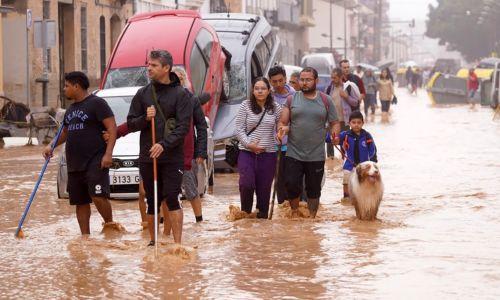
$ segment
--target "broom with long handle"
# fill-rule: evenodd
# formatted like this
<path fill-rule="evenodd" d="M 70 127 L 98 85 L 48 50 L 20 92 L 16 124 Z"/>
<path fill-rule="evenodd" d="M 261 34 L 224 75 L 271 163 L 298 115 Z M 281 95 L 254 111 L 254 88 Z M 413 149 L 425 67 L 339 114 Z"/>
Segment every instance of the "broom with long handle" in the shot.
<path fill-rule="evenodd" d="M 18 224 L 15 234 L 15 236 L 19 238 L 23 238 L 24 236 L 22 229 L 23 224 L 26 218 L 39 186 L 43 178 L 43 176 L 50 161 L 51 156 L 50 154 L 46 159 L 41 171 L 38 177 L 38 179 L 32 191 L 29 199 L 27 203 L 24 211 Z M 58 130 L 53 142 L 51 146 L 51 155 L 56 146 L 65 125 L 61 125 Z"/>

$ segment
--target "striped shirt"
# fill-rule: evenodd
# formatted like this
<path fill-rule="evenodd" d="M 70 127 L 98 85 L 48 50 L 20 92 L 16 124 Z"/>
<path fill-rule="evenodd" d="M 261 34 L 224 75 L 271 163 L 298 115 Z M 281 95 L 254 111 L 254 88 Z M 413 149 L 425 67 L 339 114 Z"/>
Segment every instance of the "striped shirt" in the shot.
<path fill-rule="evenodd" d="M 255 141 L 261 147 L 265 148 L 265 152 L 277 152 L 276 146 L 277 144 L 276 136 L 277 128 L 281 113 L 282 107 L 273 101 L 275 107 L 274 112 L 268 110 L 262 121 L 253 132 L 249 135 L 246 134 L 253 129 L 258 123 L 264 111 L 258 114 L 254 113 L 251 108 L 251 104 L 250 100 L 244 100 L 240 106 L 236 119 L 236 136 L 240 143 L 239 146 L 240 149 L 250 151 L 247 146 Z"/>

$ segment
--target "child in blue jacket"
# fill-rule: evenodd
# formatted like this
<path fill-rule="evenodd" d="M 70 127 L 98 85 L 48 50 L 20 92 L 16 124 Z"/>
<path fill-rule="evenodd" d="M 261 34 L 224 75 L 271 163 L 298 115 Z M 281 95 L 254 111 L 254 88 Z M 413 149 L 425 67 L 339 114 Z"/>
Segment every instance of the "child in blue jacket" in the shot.
<path fill-rule="evenodd" d="M 349 125 L 351 129 L 346 131 L 341 132 L 339 142 L 346 159 L 343 168 L 343 190 L 344 196 L 343 201 L 348 201 L 349 197 L 348 186 L 349 178 L 354 168 L 360 163 L 367 161 L 377 162 L 377 150 L 373 138 L 370 133 L 363 129 L 364 121 L 363 114 L 359 111 L 353 111 L 349 117 Z"/>

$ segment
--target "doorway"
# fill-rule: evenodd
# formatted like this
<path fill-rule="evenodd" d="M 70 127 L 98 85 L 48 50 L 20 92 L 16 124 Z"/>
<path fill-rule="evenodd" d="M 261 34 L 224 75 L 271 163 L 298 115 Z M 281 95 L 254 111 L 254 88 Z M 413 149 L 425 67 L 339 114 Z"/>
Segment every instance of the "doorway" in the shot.
<path fill-rule="evenodd" d="M 67 106 L 66 98 L 64 96 L 64 79 L 65 73 L 75 70 L 75 38 L 74 34 L 75 30 L 74 19 L 74 4 L 58 3 L 58 28 L 59 50 L 59 100 L 62 108 L 66 108 Z"/>

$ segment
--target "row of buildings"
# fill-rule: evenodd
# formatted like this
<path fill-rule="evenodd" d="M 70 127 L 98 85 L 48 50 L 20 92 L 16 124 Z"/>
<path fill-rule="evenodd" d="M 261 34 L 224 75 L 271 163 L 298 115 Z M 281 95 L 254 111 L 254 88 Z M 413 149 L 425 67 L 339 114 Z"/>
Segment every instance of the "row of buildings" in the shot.
<path fill-rule="evenodd" d="M 0 93 L 16 101 L 32 106 L 49 105 L 55 107 L 61 104 L 63 74 L 72 70 L 82 70 L 88 74 L 93 87 L 97 87 L 112 50 L 128 18 L 137 13 L 166 9 L 191 9 L 206 13 L 252 13 L 265 16 L 281 40 L 282 46 L 281 58 L 283 63 L 299 65 L 302 55 L 312 52 L 333 52 L 338 58 L 346 57 L 355 62 L 375 63 L 387 59 L 402 61 L 408 57 L 408 40 L 404 36 L 391 34 L 388 12 L 388 0 L 117 0 L 1 0 L 0 29 L 0 63 Z M 47 28 L 46 32 L 48 49 L 41 48 L 40 31 L 42 27 Z M 47 103 L 42 102 L 43 84 L 47 86 Z M 49 24 L 45 27 L 40 25 L 44 21 Z"/>

